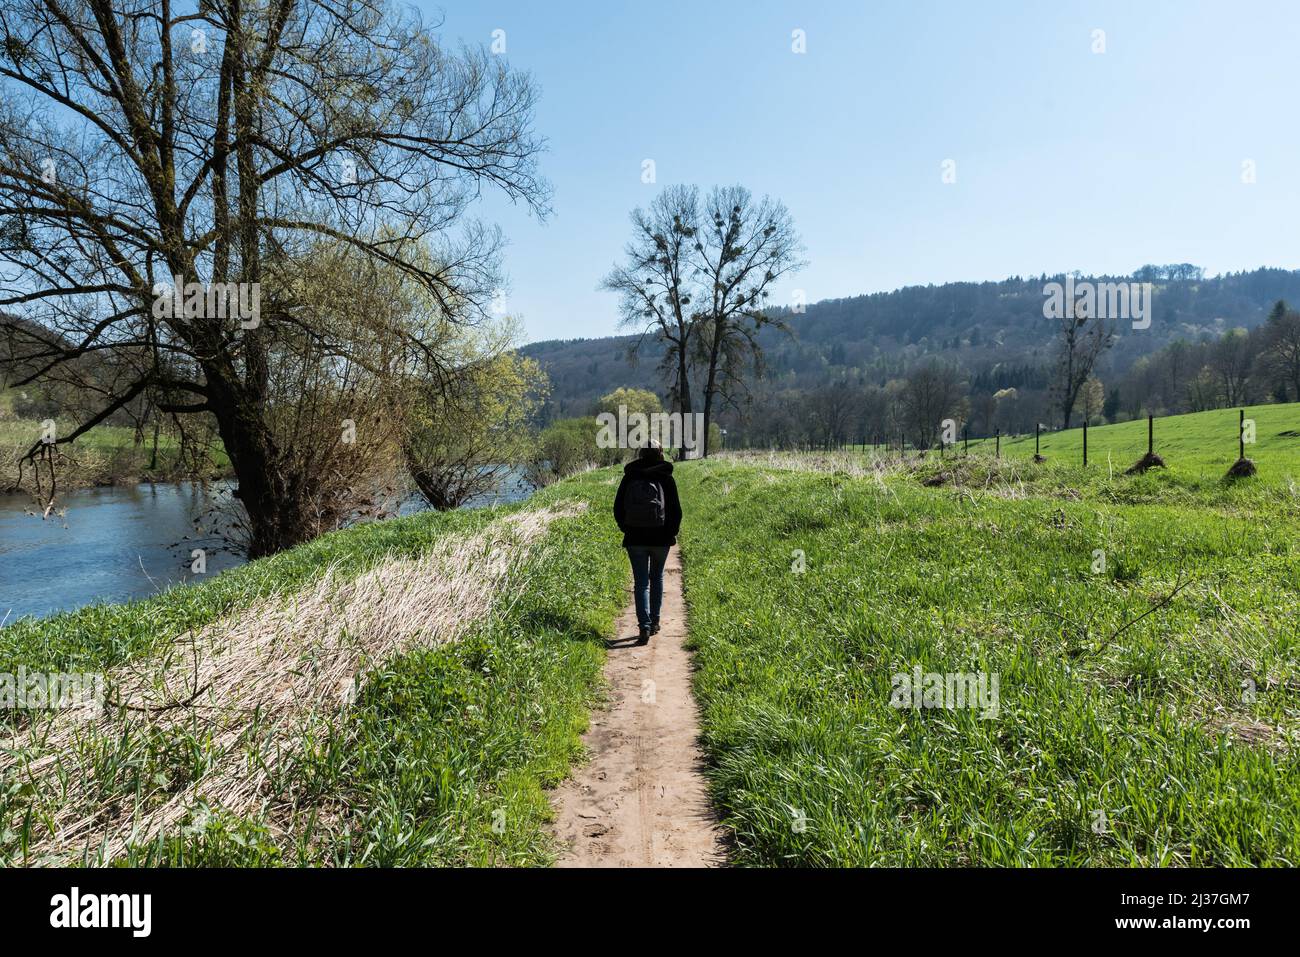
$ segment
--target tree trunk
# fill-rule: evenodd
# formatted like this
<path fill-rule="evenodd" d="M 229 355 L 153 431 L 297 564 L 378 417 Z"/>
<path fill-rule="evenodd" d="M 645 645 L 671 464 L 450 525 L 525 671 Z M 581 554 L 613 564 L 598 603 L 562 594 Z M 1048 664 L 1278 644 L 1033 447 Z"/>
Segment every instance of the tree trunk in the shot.
<path fill-rule="evenodd" d="M 715 330 L 709 358 L 709 364 L 704 395 L 703 424 L 703 448 L 701 457 L 707 458 L 710 451 L 709 443 L 710 427 L 712 420 L 712 410 L 717 387 L 717 371 L 720 349 L 720 334 Z"/>
<path fill-rule="evenodd" d="M 152 440 L 151 458 L 148 470 L 152 473 L 157 469 L 157 461 L 160 430 L 160 422 L 155 418 Z"/>
<path fill-rule="evenodd" d="M 262 419 L 260 409 L 244 392 L 223 379 L 209 374 L 208 381 L 212 396 L 211 403 L 221 437 L 239 484 L 234 494 L 244 506 L 249 524 L 248 558 L 254 559 L 266 556 L 309 540 L 314 534 L 306 521 L 299 490 L 291 489 L 285 480 L 274 438 Z"/>
<path fill-rule="evenodd" d="M 678 387 L 679 411 L 684 418 L 692 413 L 693 409 L 688 377 L 688 363 L 686 353 L 688 344 L 684 336 L 678 347 Z"/>

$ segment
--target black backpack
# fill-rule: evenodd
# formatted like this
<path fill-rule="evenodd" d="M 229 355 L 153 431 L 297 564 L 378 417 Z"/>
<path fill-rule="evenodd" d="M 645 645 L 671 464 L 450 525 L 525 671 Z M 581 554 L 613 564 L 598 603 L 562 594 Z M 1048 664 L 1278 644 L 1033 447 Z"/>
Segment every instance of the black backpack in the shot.
<path fill-rule="evenodd" d="M 624 524 L 631 528 L 649 528 L 664 527 L 666 519 L 665 497 L 661 483 L 643 478 L 630 479 L 625 492 L 625 507 Z"/>

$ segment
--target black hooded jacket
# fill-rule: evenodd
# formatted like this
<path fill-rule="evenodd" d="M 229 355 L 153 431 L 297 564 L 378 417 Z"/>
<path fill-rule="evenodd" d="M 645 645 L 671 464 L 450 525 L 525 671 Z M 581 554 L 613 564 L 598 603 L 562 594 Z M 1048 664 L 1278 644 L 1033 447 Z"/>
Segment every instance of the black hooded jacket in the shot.
<path fill-rule="evenodd" d="M 682 513 L 675 482 L 672 476 L 673 466 L 669 461 L 637 458 L 625 465 L 623 478 L 620 483 L 614 502 L 614 518 L 623 534 L 623 547 L 636 546 L 669 546 L 675 544 L 682 518 Z M 663 527 L 645 528 L 626 528 L 624 498 L 627 484 L 630 479 L 650 479 L 663 487 L 665 507 L 665 523 Z"/>

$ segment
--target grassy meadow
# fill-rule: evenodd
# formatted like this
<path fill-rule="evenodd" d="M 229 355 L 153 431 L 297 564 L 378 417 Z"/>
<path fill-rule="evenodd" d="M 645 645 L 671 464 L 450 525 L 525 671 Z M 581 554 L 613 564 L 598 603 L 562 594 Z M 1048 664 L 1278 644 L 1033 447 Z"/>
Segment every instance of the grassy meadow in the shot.
<path fill-rule="evenodd" d="M 694 464 L 678 473 L 687 518 L 681 542 L 710 779 L 719 812 L 734 836 L 734 861 L 743 865 L 1064 865 L 1294 865 L 1300 862 L 1300 671 L 1300 440 L 1280 437 L 1296 415 L 1293 407 L 1258 411 L 1260 476 L 1228 483 L 1217 476 L 1237 456 L 1199 449 L 1196 439 L 1235 425 L 1235 411 L 1157 422 L 1169 468 L 1131 477 L 1105 467 L 1104 448 L 1126 466 L 1145 452 L 1145 422 L 1128 424 L 1090 431 L 1090 469 L 1062 463 L 1069 433 L 1044 443 L 1047 464 L 1027 462 L 1010 442 L 1000 463 L 984 452 L 873 462 L 861 455 L 753 457 Z M 893 707 L 894 675 L 924 673 L 998 676 L 996 717 L 976 709 Z"/>
<path fill-rule="evenodd" d="M 1185 483 L 1215 482 L 1223 476 L 1239 456 L 1238 432 L 1239 410 L 1235 408 L 1157 418 L 1154 423 L 1154 449 Z M 1255 422 L 1257 441 L 1246 446 L 1246 456 L 1255 462 L 1265 485 L 1297 477 L 1296 463 L 1300 460 L 1300 403 L 1244 407 L 1246 418 Z M 1089 467 L 1123 473 L 1147 452 L 1148 424 L 1144 418 L 1127 422 L 1088 428 Z M 1041 434 L 1040 443 L 1041 453 L 1054 464 L 1082 465 L 1082 428 Z M 1034 435 L 1004 436 L 1001 441 L 1002 454 L 1010 460 L 1031 460 L 1034 453 Z M 992 452 L 994 439 L 971 440 L 970 450 Z"/>
<path fill-rule="evenodd" d="M 1158 422 L 1158 448 L 1170 467 L 1130 476 L 1106 464 L 1105 450 L 1126 466 L 1144 451 L 1144 422 L 1089 431 L 1097 451 L 1088 470 L 1068 460 L 1070 433 L 1046 437 L 1044 464 L 1011 440 L 998 461 L 984 448 L 899 459 L 856 454 L 740 455 L 677 467 L 686 520 L 680 538 L 708 779 L 736 866 L 1094 866 L 1297 865 L 1300 857 L 1300 440 L 1286 437 L 1295 408 L 1256 410 L 1258 476 L 1223 480 L 1233 454 L 1197 444 L 1233 421 L 1227 412 Z M 109 715 L 81 724 L 11 711 L 0 753 L 0 863 L 227 865 L 547 865 L 556 853 L 546 793 L 582 756 L 578 737 L 599 697 L 605 638 L 626 598 L 627 569 L 609 513 L 618 471 L 606 468 L 567 479 L 514 506 L 411 517 L 357 527 L 136 604 L 99 606 L 0 629 L 0 667 L 106 673 Z M 912 707 L 895 695 L 899 674 L 995 676 L 995 707 Z"/>

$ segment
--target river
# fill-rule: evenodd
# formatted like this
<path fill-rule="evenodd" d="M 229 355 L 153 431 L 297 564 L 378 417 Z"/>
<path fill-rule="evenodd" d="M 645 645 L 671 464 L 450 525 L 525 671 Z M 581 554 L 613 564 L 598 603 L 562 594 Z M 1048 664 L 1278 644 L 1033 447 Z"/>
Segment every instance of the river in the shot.
<path fill-rule="evenodd" d="M 241 564 L 244 560 L 203 535 L 197 526 L 229 487 L 223 483 L 203 485 L 196 483 L 144 484 L 79 490 L 61 496 L 59 510 L 43 520 L 28 495 L 0 495 L 0 621 L 11 623 L 21 616 L 43 616 L 100 602 L 117 602 L 148 596 L 172 585 L 210 576 Z M 498 493 L 470 502 L 466 508 L 525 499 L 531 489 L 513 472 Z M 201 577 L 191 572 L 191 551 L 203 547 L 207 569 Z M 400 515 L 423 511 L 423 499 L 413 496 L 401 505 Z"/>

